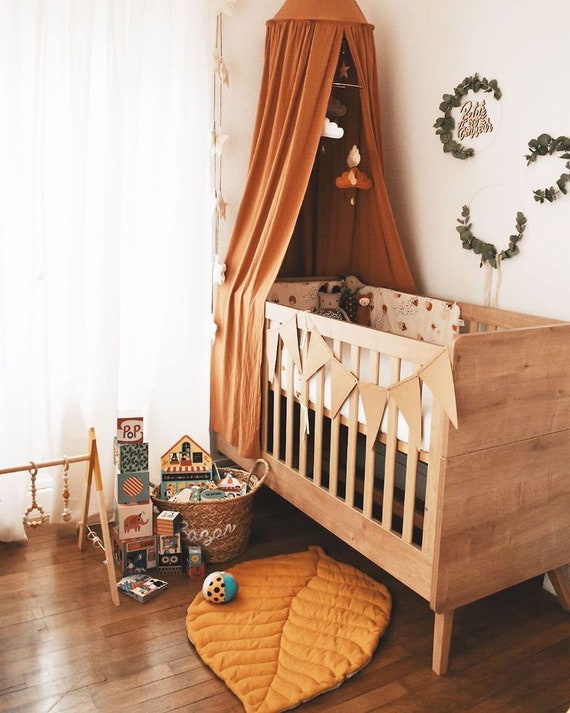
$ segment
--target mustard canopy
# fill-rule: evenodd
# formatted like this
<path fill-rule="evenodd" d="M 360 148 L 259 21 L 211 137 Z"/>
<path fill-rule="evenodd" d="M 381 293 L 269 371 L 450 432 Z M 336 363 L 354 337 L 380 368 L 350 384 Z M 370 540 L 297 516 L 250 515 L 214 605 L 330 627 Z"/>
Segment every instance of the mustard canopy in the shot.
<path fill-rule="evenodd" d="M 244 192 L 226 257 L 226 280 L 218 291 L 214 315 L 217 328 L 211 363 L 211 428 L 235 446 L 244 457 L 257 457 L 260 453 L 260 433 L 264 300 L 278 275 L 355 274 L 366 282 L 411 292 L 416 289 L 397 231 L 385 186 L 381 149 L 379 90 L 373 30 L 354 0 L 287 0 L 275 17 L 267 22 L 265 60 L 248 174 Z M 335 185 L 335 177 L 347 170 L 346 155 L 352 144 L 357 144 L 362 160 L 360 167 L 371 181 L 370 190 L 341 190 Z M 346 103 L 347 115 L 342 142 L 322 138 L 323 123 L 332 98 Z M 359 88 L 334 87 L 343 40 L 357 77 Z"/>

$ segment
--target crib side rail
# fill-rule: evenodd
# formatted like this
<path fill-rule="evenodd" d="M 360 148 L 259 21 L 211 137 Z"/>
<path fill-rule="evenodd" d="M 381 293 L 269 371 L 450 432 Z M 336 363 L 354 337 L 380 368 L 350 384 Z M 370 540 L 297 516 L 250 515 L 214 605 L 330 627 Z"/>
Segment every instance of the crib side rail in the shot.
<path fill-rule="evenodd" d="M 515 329 L 550 325 L 560 323 L 560 320 L 527 314 L 464 302 L 459 302 L 461 317 L 465 325 L 465 332 L 472 333 L 491 331 Z"/>
<path fill-rule="evenodd" d="M 353 511 L 345 517 L 346 523 L 356 517 L 362 519 L 428 558 L 432 556 L 436 507 L 424 508 L 437 491 L 437 483 L 431 483 L 426 490 L 425 474 L 429 460 L 428 449 L 409 442 L 411 430 L 402 429 L 401 403 L 392 394 L 391 388 L 409 381 L 410 394 L 417 386 L 421 409 L 428 396 L 420 382 L 413 384 L 414 369 L 420 369 L 442 353 L 441 347 L 273 304 L 266 303 L 266 327 L 274 331 L 292 319 L 296 320 L 302 363 L 306 365 L 312 338 L 324 339 L 336 364 L 333 368 L 328 362 L 307 380 L 293 368 L 285 341 L 279 338 L 271 369 L 267 364 L 264 375 L 263 436 L 264 450 L 278 471 L 282 468 L 299 476 L 297 487 L 316 486 L 327 494 L 342 512 Z M 372 398 L 385 403 L 381 428 L 373 427 L 360 388 L 361 383 L 372 387 Z M 346 384 L 347 394 L 339 411 L 331 383 L 334 377 Z M 340 368 L 344 373 L 332 377 L 332 371 Z M 436 469 L 428 478 L 438 478 Z M 433 419 L 434 425 L 443 421 L 438 417 Z M 420 483 L 422 463 L 424 482 Z M 351 389 L 351 378 L 357 386 Z M 419 510 L 418 499 L 424 500 Z"/>

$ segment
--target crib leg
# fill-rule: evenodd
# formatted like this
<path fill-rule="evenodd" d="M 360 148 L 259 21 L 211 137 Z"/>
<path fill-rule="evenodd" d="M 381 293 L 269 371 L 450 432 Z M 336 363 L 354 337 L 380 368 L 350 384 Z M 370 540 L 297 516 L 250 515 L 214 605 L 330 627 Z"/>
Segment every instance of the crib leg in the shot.
<path fill-rule="evenodd" d="M 442 613 L 435 613 L 432 665 L 433 671 L 438 675 L 446 674 L 448 667 L 451 639 L 453 624 L 454 610 Z"/>
<path fill-rule="evenodd" d="M 562 607 L 565 611 L 570 612 L 570 581 L 565 573 L 566 567 L 562 567 L 550 571 L 547 573 Z"/>

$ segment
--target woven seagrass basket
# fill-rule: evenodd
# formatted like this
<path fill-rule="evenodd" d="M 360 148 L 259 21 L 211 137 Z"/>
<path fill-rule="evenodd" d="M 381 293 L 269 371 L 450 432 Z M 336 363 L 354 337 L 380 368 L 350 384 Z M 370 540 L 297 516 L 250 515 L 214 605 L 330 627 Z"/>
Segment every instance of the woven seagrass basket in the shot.
<path fill-rule="evenodd" d="M 159 486 L 154 486 L 151 495 L 152 501 L 159 511 L 167 510 L 180 512 L 183 520 L 181 531 L 184 542 L 188 545 L 200 545 L 205 563 L 216 563 L 230 560 L 240 555 L 248 546 L 250 537 L 253 499 L 256 492 L 260 487 L 268 474 L 269 466 L 265 460 L 257 459 L 249 472 L 233 467 L 218 467 L 221 478 L 231 475 L 246 484 L 247 492 L 239 497 L 217 500 L 178 503 L 160 499 L 157 495 L 160 491 Z M 263 469 L 263 475 L 257 475 L 257 469 Z"/>

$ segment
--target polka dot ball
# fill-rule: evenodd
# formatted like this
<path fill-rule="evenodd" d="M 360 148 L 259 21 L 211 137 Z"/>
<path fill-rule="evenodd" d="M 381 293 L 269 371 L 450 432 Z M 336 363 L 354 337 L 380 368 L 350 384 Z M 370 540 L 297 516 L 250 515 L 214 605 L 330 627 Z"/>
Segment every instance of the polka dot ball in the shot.
<path fill-rule="evenodd" d="M 234 599 L 238 590 L 238 585 L 236 579 L 229 572 L 216 571 L 207 576 L 204 581 L 202 589 L 203 596 L 209 601 L 215 604 L 220 604 L 227 603 Z"/>

